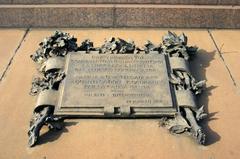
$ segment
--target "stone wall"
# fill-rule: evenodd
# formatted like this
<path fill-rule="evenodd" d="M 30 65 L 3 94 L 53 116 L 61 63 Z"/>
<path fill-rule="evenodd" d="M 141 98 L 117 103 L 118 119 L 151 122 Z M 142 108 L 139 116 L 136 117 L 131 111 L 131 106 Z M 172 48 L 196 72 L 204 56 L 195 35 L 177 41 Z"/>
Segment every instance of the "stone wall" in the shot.
<path fill-rule="evenodd" d="M 0 27 L 118 27 L 139 27 L 184 28 L 240 28 L 240 0 L 161 0 L 117 0 L 113 2 L 112 0 L 57 0 L 58 4 L 53 0 L 0 0 Z"/>

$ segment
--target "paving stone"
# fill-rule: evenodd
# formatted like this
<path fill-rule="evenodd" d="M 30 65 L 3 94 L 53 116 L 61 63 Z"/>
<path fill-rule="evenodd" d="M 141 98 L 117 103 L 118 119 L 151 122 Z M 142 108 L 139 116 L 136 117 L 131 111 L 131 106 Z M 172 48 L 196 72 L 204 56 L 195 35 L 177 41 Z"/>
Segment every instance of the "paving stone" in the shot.
<path fill-rule="evenodd" d="M 212 34 L 214 39 L 215 40 L 217 45 L 220 50 L 223 57 L 227 66 L 230 70 L 237 85 L 240 86 L 240 72 L 239 68 L 240 52 L 239 48 L 240 44 L 240 40 L 239 33 L 240 35 L 240 30 L 212 30 Z"/>
<path fill-rule="evenodd" d="M 26 158 L 30 159 L 41 158 L 49 158 L 53 159 L 62 158 L 139 158 L 147 159 L 164 158 L 194 158 L 198 159 L 207 158 L 238 158 L 240 154 L 237 148 L 240 147 L 240 140 L 238 136 L 240 132 L 239 126 L 239 105 L 237 105 L 239 97 L 236 93 L 235 88 L 221 59 L 217 53 L 209 34 L 206 30 L 174 30 L 178 33 L 184 31 L 189 38 L 189 45 L 196 45 L 201 49 L 192 64 L 192 69 L 197 79 L 207 79 L 207 88 L 204 93 L 200 98 L 199 105 L 204 104 L 207 108 L 213 119 L 203 123 L 204 127 L 208 134 L 208 146 L 205 147 L 196 145 L 190 138 L 170 135 L 164 128 L 158 127 L 158 119 L 126 120 L 103 120 L 95 119 L 67 120 L 65 130 L 58 132 L 47 132 L 46 128 L 43 129 L 39 145 L 31 149 L 27 148 L 27 137 L 28 123 L 34 106 L 35 100 L 33 97 L 28 95 L 32 78 L 37 73 L 34 64 L 28 56 L 37 49 L 38 43 L 42 41 L 44 37 L 50 36 L 53 30 L 47 29 L 35 29 L 30 31 L 14 59 L 7 76 L 0 84 L 0 125 L 1 129 L 0 134 L 0 158 L 8 159 L 17 158 Z M 156 44 L 160 41 L 163 34 L 167 32 L 167 29 L 94 29 L 64 29 L 79 38 L 78 43 L 85 38 L 89 38 L 96 43 L 96 46 L 101 44 L 104 38 L 111 36 L 117 36 L 125 39 L 130 38 L 135 41 L 137 45 L 143 44 L 145 40 L 149 39 Z"/>
<path fill-rule="evenodd" d="M 0 32 L 1 37 L 0 40 L 0 73 L 0 77 L 2 77 L 3 73 L 8 65 L 10 60 L 15 53 L 16 50 L 22 39 L 25 32 L 25 30 L 23 29 L 1 29 Z"/>

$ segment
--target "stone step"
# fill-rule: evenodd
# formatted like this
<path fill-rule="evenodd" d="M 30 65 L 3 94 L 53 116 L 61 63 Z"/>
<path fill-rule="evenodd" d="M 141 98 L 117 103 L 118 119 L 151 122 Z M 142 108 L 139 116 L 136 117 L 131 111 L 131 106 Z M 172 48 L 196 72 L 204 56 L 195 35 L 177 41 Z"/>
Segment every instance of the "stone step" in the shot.
<path fill-rule="evenodd" d="M 54 5 L 56 4 L 49 4 L 47 5 L 0 5 L 0 27 L 153 27 L 188 28 L 240 28 L 240 6 L 198 5 L 154 5 L 140 4 L 136 5 L 124 4 L 62 4 Z"/>
<path fill-rule="evenodd" d="M 179 4 L 190 5 L 240 5 L 240 0 L 56 0 L 58 1 L 54 0 L 1 0 L 0 3 L 1 4 L 171 4 L 175 5 Z"/>

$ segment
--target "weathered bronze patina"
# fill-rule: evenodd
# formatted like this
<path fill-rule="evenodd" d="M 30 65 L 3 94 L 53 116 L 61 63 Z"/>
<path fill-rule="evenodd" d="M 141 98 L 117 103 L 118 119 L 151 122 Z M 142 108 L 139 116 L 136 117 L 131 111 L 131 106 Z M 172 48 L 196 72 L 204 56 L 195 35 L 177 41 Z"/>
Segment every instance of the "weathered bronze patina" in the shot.
<path fill-rule="evenodd" d="M 204 85 L 205 81 L 197 82 L 190 72 L 188 60 L 197 51 L 197 47 L 187 47 L 187 37 L 183 34 L 179 36 L 170 32 L 163 38 L 163 45 L 156 46 L 149 41 L 141 48 L 136 46 L 133 41 L 126 41 L 115 37 L 110 38 L 99 48 L 95 48 L 90 40 L 84 40 L 78 48 L 75 39 L 68 34 L 60 32 L 56 32 L 53 36 L 44 40 L 35 54 L 31 56 L 33 60 L 41 65 L 40 70 L 43 74 L 43 78 L 36 78 L 32 83 L 31 95 L 38 95 L 38 99 L 29 131 L 29 145 L 32 146 L 37 142 L 40 130 L 43 125 L 48 125 L 50 129 L 61 129 L 61 123 L 65 118 L 78 117 L 132 118 L 145 117 L 160 117 L 161 125 L 166 127 L 173 133 L 182 133 L 187 132 L 192 134 L 199 144 L 204 144 L 205 140 L 205 135 L 202 129 L 198 124 L 200 120 L 206 117 L 202 107 L 198 107 L 195 102 L 195 95 L 201 93 L 201 89 Z"/>
<path fill-rule="evenodd" d="M 54 113 L 57 115 L 78 116 L 78 117 L 85 116 L 131 117 L 142 116 L 173 115 L 177 112 L 175 101 L 175 96 L 172 96 L 173 93 L 168 80 L 168 70 L 166 62 L 167 57 L 159 52 L 152 52 L 148 54 L 100 54 L 95 51 L 88 54 L 84 52 L 77 52 L 68 54 L 66 58 L 65 71 L 64 71 L 67 75 L 59 90 L 59 99 Z"/>

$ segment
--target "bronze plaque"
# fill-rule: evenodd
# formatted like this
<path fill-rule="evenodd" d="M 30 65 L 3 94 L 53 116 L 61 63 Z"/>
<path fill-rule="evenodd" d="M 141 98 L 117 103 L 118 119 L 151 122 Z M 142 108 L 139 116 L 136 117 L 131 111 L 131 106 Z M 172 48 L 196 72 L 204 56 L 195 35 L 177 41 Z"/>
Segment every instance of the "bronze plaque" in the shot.
<path fill-rule="evenodd" d="M 174 94 L 169 83 L 168 72 L 169 68 L 168 63 L 168 57 L 157 52 L 149 54 L 102 54 L 92 53 L 88 54 L 77 52 L 67 55 L 65 67 L 66 77 L 61 86 L 60 87 L 60 93 L 57 108 L 54 110 L 56 115 L 90 116 L 126 117 L 145 116 L 173 115 L 176 111 L 176 107 L 174 101 Z"/>
<path fill-rule="evenodd" d="M 128 42 L 122 39 L 113 37 L 109 39 L 99 48 L 94 48 L 93 43 L 88 39 L 83 41 L 78 48 L 76 43 L 77 39 L 69 36 L 69 34 L 56 31 L 54 35 L 46 39 L 40 44 L 40 48 L 30 57 L 37 63 L 41 63 L 41 71 L 42 77 L 33 79 L 30 95 L 38 95 L 33 115 L 28 133 L 30 146 L 34 146 L 38 139 L 42 126 L 47 125 L 52 129 L 58 130 L 62 128 L 61 123 L 66 118 L 98 117 L 107 118 L 121 118 L 154 117 L 161 118 L 161 125 L 167 128 L 171 133 L 180 134 L 186 132 L 191 134 L 199 144 L 204 144 L 206 136 L 198 122 L 207 117 L 203 106 L 198 107 L 195 98 L 197 94 L 200 94 L 205 84 L 205 80 L 197 81 L 191 74 L 188 59 L 197 52 L 197 47 L 187 46 L 187 38 L 183 33 L 179 36 L 169 31 L 167 35 L 163 37 L 163 44 L 156 46 L 149 41 L 142 47 L 136 47 L 133 41 Z M 82 50 L 78 52 L 70 52 L 68 51 Z"/>

